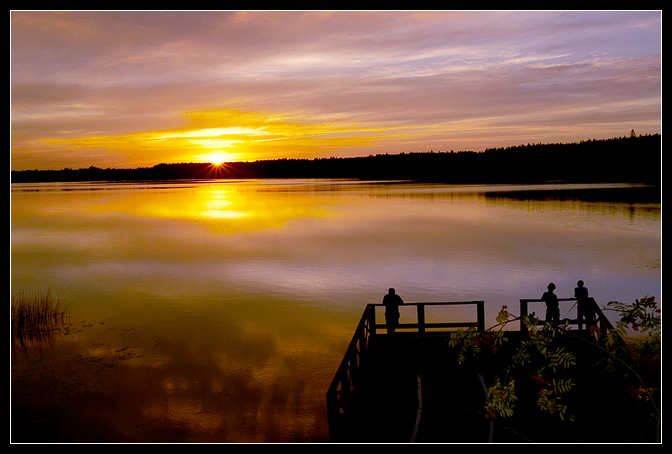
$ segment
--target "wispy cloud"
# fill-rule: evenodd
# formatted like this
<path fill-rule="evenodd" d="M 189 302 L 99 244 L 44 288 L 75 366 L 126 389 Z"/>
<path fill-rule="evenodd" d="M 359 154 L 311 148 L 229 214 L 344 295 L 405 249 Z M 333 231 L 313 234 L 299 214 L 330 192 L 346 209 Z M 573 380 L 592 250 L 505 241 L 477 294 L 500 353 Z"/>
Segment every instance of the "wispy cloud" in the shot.
<path fill-rule="evenodd" d="M 568 141 L 625 135 L 632 129 L 642 133 L 661 132 L 661 12 L 507 12 L 321 12 L 45 12 L 12 12 L 11 60 L 12 92 L 12 168 L 56 168 L 81 165 L 118 166 L 150 165 L 204 155 L 202 148 L 214 149 L 218 139 L 221 149 L 240 159 L 349 155 L 422 150 L 477 149 L 543 141 Z M 215 137 L 196 137 L 205 129 L 222 132 Z"/>

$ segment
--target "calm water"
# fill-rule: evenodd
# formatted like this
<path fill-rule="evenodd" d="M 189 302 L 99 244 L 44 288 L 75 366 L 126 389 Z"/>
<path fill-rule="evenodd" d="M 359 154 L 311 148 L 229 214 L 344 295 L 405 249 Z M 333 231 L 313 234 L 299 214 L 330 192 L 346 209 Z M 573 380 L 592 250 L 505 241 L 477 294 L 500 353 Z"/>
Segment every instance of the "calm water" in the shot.
<path fill-rule="evenodd" d="M 366 303 L 378 303 L 390 286 L 408 302 L 427 301 L 485 300 L 488 325 L 505 303 L 516 314 L 518 298 L 539 298 L 549 281 L 556 282 L 559 297 L 571 297 L 576 280 L 583 279 L 600 306 L 612 300 L 629 301 L 648 295 L 661 296 L 661 204 L 510 198 L 506 190 L 571 189 L 578 186 L 463 186 L 335 181 L 185 181 L 166 183 L 84 183 L 11 185 L 11 289 L 51 289 L 68 302 L 73 327 L 37 358 L 14 355 L 13 390 L 25 385 L 29 372 L 66 383 L 69 393 L 41 414 L 46 421 L 51 416 L 63 437 L 75 441 L 154 441 L 279 442 L 328 440 L 325 394 Z M 48 361 L 68 371 L 78 378 L 53 377 L 44 371 Z M 454 313 L 455 319 L 471 315 Z"/>

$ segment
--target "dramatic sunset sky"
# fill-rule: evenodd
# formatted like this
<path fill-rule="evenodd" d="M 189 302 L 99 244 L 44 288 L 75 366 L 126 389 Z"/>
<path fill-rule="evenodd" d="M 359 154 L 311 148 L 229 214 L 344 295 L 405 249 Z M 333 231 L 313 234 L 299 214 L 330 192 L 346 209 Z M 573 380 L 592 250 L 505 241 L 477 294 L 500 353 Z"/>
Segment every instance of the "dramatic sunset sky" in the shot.
<path fill-rule="evenodd" d="M 334 11 L 248 11 L 244 12 L 76 11 L 57 12 L 11 11 L 11 168 L 15 170 L 96 167 L 127 168 L 174 162 L 221 161 L 348 156 L 419 151 L 480 150 L 529 143 L 567 142 L 627 136 L 633 128 L 637 134 L 661 133 L 661 11 Z"/>

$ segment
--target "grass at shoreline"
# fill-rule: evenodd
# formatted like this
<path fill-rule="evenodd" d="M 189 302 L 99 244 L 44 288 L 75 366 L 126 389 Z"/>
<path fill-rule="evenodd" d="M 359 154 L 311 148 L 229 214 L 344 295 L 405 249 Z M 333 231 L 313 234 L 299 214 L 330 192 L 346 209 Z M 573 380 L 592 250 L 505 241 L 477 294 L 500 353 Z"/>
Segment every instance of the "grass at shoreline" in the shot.
<path fill-rule="evenodd" d="M 11 298 L 11 333 L 12 345 L 18 345 L 25 346 L 29 344 L 48 340 L 56 330 L 64 324 L 67 314 L 63 301 L 50 290 L 43 290 L 29 291 L 19 290 L 13 292 Z"/>

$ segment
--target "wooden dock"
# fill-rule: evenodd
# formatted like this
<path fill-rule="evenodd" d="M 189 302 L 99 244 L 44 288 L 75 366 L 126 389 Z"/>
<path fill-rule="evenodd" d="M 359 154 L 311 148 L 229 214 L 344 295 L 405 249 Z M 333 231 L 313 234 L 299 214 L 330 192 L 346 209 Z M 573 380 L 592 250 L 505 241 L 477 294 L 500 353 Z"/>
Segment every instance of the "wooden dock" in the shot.
<path fill-rule="evenodd" d="M 451 337 L 458 329 L 472 329 L 482 333 L 486 332 L 484 301 L 404 303 L 404 312 L 415 312 L 415 321 L 399 323 L 395 334 L 387 334 L 387 325 L 378 322 L 376 315 L 381 313 L 381 304 L 367 305 L 327 394 L 330 442 L 408 443 L 413 442 L 488 442 L 489 423 L 483 416 L 466 410 L 468 401 L 484 399 L 483 387 L 472 373 L 457 370 L 454 350 L 449 345 Z M 464 314 L 470 307 L 473 319 L 457 322 L 427 320 L 426 312 L 439 308 Z M 542 300 L 526 299 L 520 301 L 521 314 L 528 314 L 531 309 L 544 308 Z M 521 330 L 507 331 L 507 338 L 514 343 L 528 332 L 521 323 Z M 608 320 L 598 308 L 597 321 L 601 329 L 613 328 Z M 577 335 L 587 335 L 587 331 L 575 320 L 566 320 L 569 324 L 578 326 Z M 575 299 L 561 299 L 561 304 L 571 304 Z"/>

